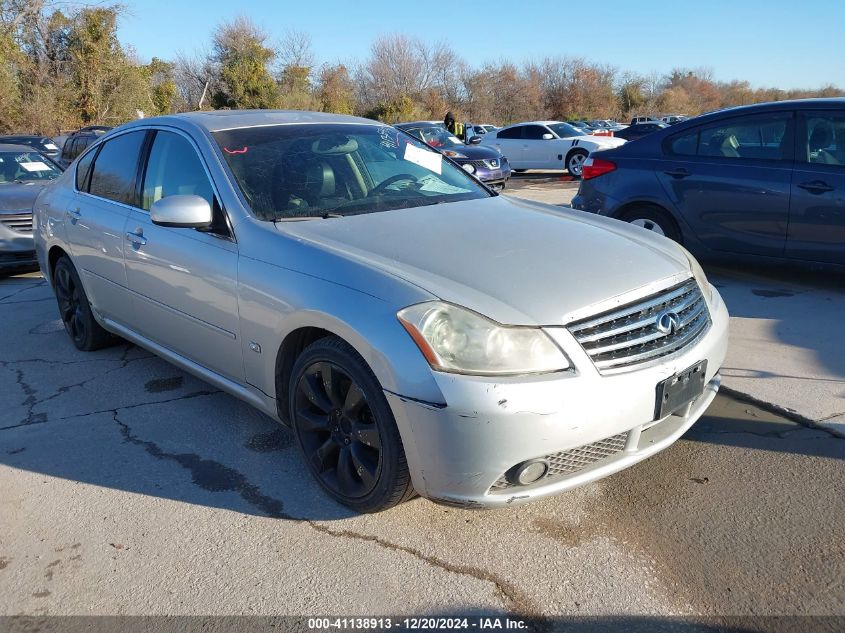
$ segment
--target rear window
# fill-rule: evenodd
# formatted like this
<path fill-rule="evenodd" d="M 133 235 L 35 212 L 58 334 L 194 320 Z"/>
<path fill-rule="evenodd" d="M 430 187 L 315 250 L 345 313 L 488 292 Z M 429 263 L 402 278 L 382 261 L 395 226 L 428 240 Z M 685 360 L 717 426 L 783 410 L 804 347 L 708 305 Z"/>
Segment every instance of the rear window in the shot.
<path fill-rule="evenodd" d="M 791 113 L 774 113 L 772 114 L 747 116 L 727 119 L 670 137 L 666 142 L 665 149 L 667 153 L 679 156 L 699 156 L 703 157 L 760 160 L 789 160 L 791 153 L 791 143 L 789 134 L 791 117 Z"/>

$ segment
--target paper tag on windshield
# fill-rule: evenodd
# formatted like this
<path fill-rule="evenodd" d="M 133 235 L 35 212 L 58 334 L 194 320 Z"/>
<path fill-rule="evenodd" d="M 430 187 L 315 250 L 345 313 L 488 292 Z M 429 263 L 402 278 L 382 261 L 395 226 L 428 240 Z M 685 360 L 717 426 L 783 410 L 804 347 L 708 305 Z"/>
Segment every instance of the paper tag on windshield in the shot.
<path fill-rule="evenodd" d="M 453 136 L 449 136 L 449 140 L 455 143 L 461 143 L 461 142 L 457 137 Z"/>
<path fill-rule="evenodd" d="M 409 143 L 405 146 L 404 159 L 419 165 L 439 175 L 441 174 L 442 157 L 440 154 L 417 147 Z"/>
<path fill-rule="evenodd" d="M 52 143 L 45 143 L 44 147 L 49 150 L 54 151 L 52 150 L 57 150 L 59 149 L 58 146 Z"/>
<path fill-rule="evenodd" d="M 50 171 L 51 169 L 48 165 L 41 161 L 34 161 L 32 162 L 20 163 L 20 165 L 25 171 L 30 172 Z"/>

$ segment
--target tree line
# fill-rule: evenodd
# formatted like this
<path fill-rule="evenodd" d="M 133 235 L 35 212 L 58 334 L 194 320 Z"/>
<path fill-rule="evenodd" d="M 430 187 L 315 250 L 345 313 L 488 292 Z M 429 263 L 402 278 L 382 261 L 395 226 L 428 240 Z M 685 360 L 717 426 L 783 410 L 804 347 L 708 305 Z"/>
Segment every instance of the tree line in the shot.
<path fill-rule="evenodd" d="M 693 115 L 729 106 L 802 97 L 843 96 L 843 91 L 832 85 L 813 90 L 754 89 L 748 81 L 717 82 L 706 68 L 676 69 L 667 74 L 639 74 L 569 56 L 553 56 L 518 64 L 504 59 L 475 67 L 467 63 L 447 42 L 432 43 L 402 34 L 382 35 L 372 43 L 366 60 L 317 64 L 309 35 L 291 28 L 278 43 L 246 16 L 219 24 L 211 35 L 207 53 L 181 53 L 168 60 L 156 58 L 145 64 L 117 36 L 117 24 L 124 9 L 121 5 L 84 7 L 41 0 L 0 0 L 0 132 L 55 134 L 90 124 L 116 125 L 138 117 L 202 109 L 231 108 L 287 108 L 355 114 L 392 123 L 412 119 L 442 119 L 448 109 L 460 120 L 499 124 L 535 119 L 627 118 L 640 114 L 673 113 Z"/>

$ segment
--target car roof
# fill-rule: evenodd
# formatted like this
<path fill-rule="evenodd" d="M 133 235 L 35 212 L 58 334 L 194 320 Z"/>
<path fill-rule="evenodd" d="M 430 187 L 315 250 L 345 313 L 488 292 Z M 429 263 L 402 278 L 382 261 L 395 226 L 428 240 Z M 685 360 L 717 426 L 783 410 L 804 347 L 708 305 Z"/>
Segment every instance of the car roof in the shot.
<path fill-rule="evenodd" d="M 354 116 L 305 111 L 277 110 L 218 110 L 214 111 L 200 111 L 140 119 L 123 125 L 120 129 L 159 124 L 170 124 L 180 127 L 195 127 L 211 132 L 241 128 L 293 124 L 355 124 L 386 125 L 373 120 Z"/>
<path fill-rule="evenodd" d="M 4 143 L 0 143 L 0 152 L 26 152 L 28 153 L 37 152 L 37 150 L 30 146 L 18 144 Z"/>
<path fill-rule="evenodd" d="M 424 121 L 414 121 L 412 122 L 403 122 L 395 124 L 395 127 L 401 127 L 399 128 L 408 127 L 443 127 L 443 124 L 438 122 Z"/>
<path fill-rule="evenodd" d="M 10 134 L 8 135 L 0 135 L 0 141 L 7 139 L 28 139 L 41 140 L 50 137 L 35 135 L 28 135 Z"/>

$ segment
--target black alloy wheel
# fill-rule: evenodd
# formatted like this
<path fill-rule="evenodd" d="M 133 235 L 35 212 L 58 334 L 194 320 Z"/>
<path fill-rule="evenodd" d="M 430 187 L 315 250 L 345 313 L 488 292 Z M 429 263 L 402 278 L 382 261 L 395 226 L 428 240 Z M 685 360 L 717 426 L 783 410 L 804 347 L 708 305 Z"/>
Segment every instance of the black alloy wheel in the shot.
<path fill-rule="evenodd" d="M 386 509 L 412 496 L 413 490 L 401 441 L 392 413 L 379 384 L 369 368 L 355 351 L 341 339 L 329 336 L 312 344 L 301 354 L 294 366 L 290 384 L 289 413 L 298 444 L 312 474 L 328 493 L 342 503 L 357 510 L 368 512 Z"/>
<path fill-rule="evenodd" d="M 118 342 L 118 338 L 104 329 L 94 318 L 91 307 L 78 274 L 68 257 L 64 256 L 58 260 L 53 271 L 54 290 L 61 319 L 68 334 L 77 348 L 83 351 L 93 351 Z"/>

